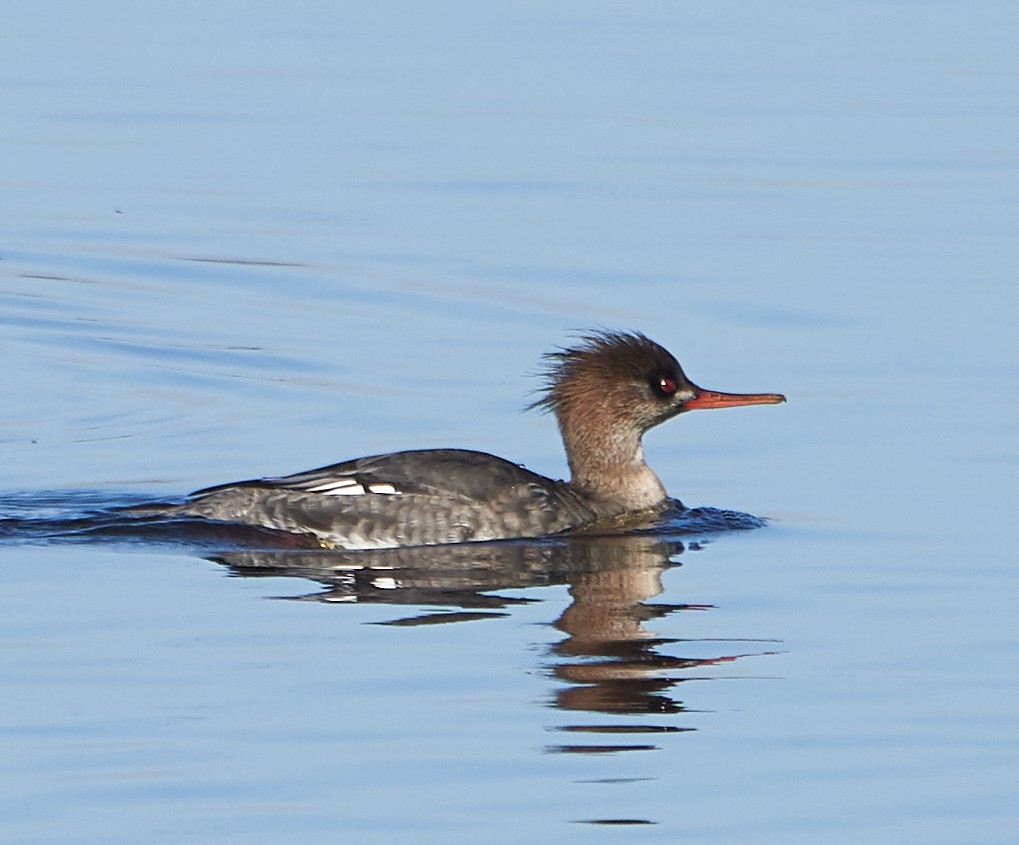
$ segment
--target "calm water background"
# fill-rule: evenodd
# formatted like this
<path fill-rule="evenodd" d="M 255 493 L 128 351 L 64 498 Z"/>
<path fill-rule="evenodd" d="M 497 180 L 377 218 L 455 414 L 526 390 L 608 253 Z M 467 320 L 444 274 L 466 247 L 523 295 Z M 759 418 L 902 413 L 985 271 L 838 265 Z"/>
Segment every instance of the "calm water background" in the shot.
<path fill-rule="evenodd" d="M 649 436 L 647 454 L 674 496 L 771 517 L 769 528 L 704 538 L 633 588 L 658 655 L 645 713 L 600 707 L 583 697 L 599 661 L 571 655 L 560 617 L 583 590 L 560 583 L 489 590 L 496 611 L 443 625 L 373 625 L 455 612 L 436 598 L 378 601 L 282 601 L 322 591 L 306 578 L 238 578 L 197 550 L 143 544 L 0 544 L 0 836 L 19 843 L 544 841 L 750 843 L 1013 843 L 1019 823 L 1019 641 L 1015 550 L 1019 175 L 1019 7 L 1010 2 L 372 4 L 369 10 L 320 2 L 9 3 L 0 37 L 0 496 L 6 513 L 34 514 L 297 469 L 394 448 L 456 445 L 493 451 L 558 477 L 566 470 L 551 420 L 519 410 L 538 356 L 578 326 L 640 328 L 673 349 L 695 381 L 725 390 L 786 392 L 789 405 L 686 416 Z"/>

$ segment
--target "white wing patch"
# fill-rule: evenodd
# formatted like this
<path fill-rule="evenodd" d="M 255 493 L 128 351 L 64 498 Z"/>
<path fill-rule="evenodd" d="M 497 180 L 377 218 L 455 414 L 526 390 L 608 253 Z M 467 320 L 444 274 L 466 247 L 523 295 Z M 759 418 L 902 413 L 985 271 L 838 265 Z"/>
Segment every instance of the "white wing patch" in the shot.
<path fill-rule="evenodd" d="M 392 485 L 387 483 L 370 484 L 366 488 L 354 478 L 346 477 L 328 481 L 319 485 L 307 488 L 307 492 L 319 493 L 324 495 L 341 496 L 359 496 L 367 493 L 389 495 L 395 495 L 400 492 Z"/>
<path fill-rule="evenodd" d="M 383 483 L 381 484 L 377 484 L 369 485 L 369 491 L 376 494 L 393 495 L 398 493 L 397 489 L 392 484 Z"/>
<path fill-rule="evenodd" d="M 364 488 L 353 478 L 348 477 L 331 480 L 313 487 L 307 488 L 309 492 L 313 492 L 322 493 L 328 495 L 363 495 L 365 492 Z"/>

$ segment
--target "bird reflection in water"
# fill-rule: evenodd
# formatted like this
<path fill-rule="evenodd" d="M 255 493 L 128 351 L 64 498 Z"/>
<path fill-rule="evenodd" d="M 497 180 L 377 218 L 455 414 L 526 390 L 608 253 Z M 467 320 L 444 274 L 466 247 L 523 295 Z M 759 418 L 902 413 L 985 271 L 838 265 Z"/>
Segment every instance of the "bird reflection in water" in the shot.
<path fill-rule="evenodd" d="M 678 714 L 686 708 L 670 693 L 680 682 L 695 679 L 697 670 L 735 661 L 748 655 L 727 650 L 709 658 L 677 658 L 662 651 L 681 640 L 659 637 L 644 626 L 677 611 L 694 612 L 709 610 L 711 606 L 649 602 L 662 592 L 661 573 L 676 565 L 685 548 L 681 541 L 651 534 L 632 534 L 623 536 L 573 537 L 534 541 L 516 541 L 360 551 L 297 550 L 246 550 L 220 554 L 213 558 L 241 576 L 295 576 L 318 582 L 325 590 L 298 598 L 311 601 L 375 603 L 434 609 L 394 619 L 383 624 L 409 626 L 474 620 L 509 615 L 513 606 L 533 600 L 500 593 L 543 586 L 568 585 L 572 601 L 553 625 L 567 636 L 550 648 L 549 675 L 565 683 L 552 694 L 550 704 L 561 710 L 613 714 Z M 669 725 L 570 725 L 556 730 L 589 733 L 678 732 L 685 728 Z M 566 752 L 620 750 L 634 746 L 576 744 L 550 746 L 549 751 Z"/>

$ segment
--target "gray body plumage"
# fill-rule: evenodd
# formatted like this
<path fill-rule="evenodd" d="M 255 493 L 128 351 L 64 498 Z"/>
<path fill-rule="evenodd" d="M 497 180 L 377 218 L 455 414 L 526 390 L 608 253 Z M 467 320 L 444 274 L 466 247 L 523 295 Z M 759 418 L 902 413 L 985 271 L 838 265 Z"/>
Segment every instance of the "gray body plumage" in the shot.
<path fill-rule="evenodd" d="M 301 534 L 311 534 L 330 547 L 355 549 L 442 544 L 551 535 L 573 530 L 598 518 L 601 514 L 564 482 L 551 480 L 496 456 L 468 450 L 443 449 L 400 452 L 361 458 L 288 476 L 247 481 L 200 490 L 174 509 L 177 514 L 226 522 L 256 525 Z"/>

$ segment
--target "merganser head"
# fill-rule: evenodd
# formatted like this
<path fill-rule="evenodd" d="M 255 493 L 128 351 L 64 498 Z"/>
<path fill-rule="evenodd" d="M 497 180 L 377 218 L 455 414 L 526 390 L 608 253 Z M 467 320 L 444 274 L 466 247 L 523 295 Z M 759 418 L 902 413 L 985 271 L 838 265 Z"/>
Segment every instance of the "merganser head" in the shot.
<path fill-rule="evenodd" d="M 691 382 L 670 352 L 639 332 L 598 331 L 580 335 L 575 345 L 546 354 L 547 367 L 542 374 L 544 385 L 542 396 L 529 407 L 552 411 L 557 416 L 561 428 L 584 427 L 584 420 L 614 420 L 616 426 L 630 426 L 640 435 L 655 426 L 681 413 L 691 410 L 784 402 L 786 397 L 778 394 L 733 394 L 703 389 Z"/>
<path fill-rule="evenodd" d="M 687 410 L 784 402 L 784 397 L 777 394 L 739 395 L 705 390 L 690 382 L 671 353 L 639 332 L 598 331 L 580 335 L 576 344 L 545 355 L 544 392 L 531 406 L 551 411 L 556 415 L 571 471 L 570 484 L 598 501 L 604 513 L 634 512 L 657 507 L 667 500 L 665 487 L 643 459 L 642 436 L 647 430 Z"/>

